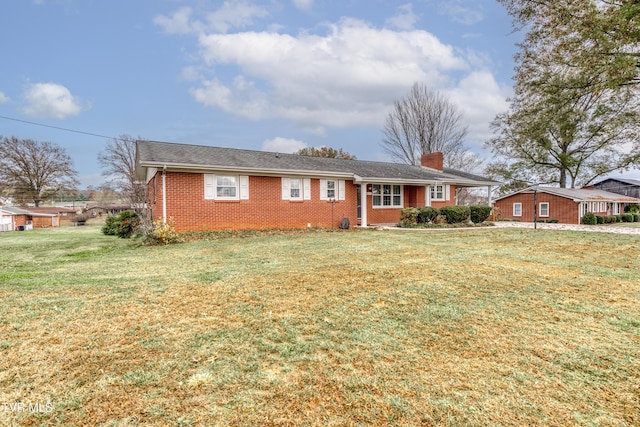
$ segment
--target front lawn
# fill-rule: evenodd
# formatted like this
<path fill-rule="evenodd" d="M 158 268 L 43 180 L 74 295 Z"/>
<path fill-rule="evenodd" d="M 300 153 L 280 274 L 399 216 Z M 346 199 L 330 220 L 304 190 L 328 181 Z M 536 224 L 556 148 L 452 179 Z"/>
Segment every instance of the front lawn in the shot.
<path fill-rule="evenodd" d="M 0 403 L 0 425 L 222 425 L 342 426 L 346 425 L 545 426 L 563 425 L 640 426 L 640 242 L 637 236 L 543 230 L 485 228 L 470 230 L 317 232 L 204 240 L 162 247 L 137 247 L 133 242 L 101 235 L 97 226 L 0 234 Z"/>

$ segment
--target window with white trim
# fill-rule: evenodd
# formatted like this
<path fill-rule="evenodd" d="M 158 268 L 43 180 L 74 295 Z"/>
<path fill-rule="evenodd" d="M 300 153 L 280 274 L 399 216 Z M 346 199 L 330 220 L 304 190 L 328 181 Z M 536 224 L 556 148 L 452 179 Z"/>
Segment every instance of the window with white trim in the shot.
<path fill-rule="evenodd" d="M 522 203 L 513 203 L 513 216 L 517 216 L 518 217 L 522 216 Z"/>
<path fill-rule="evenodd" d="M 327 180 L 327 186 L 326 197 L 329 199 L 335 199 L 336 197 L 336 181 L 334 180 Z"/>
<path fill-rule="evenodd" d="M 296 178 L 292 179 L 290 179 L 290 190 L 289 199 L 291 200 L 302 199 L 302 179 Z"/>
<path fill-rule="evenodd" d="M 236 199 L 238 191 L 237 186 L 237 177 L 233 176 L 216 176 L 216 197 L 219 199 Z"/>
<path fill-rule="evenodd" d="M 619 215 L 621 212 L 621 207 L 620 203 L 613 203 L 614 210 L 614 214 L 617 215 Z"/>
<path fill-rule="evenodd" d="M 434 200 L 444 200 L 444 185 L 433 185 L 435 186 L 431 186 L 431 199 Z"/>
<path fill-rule="evenodd" d="M 249 200 L 249 193 L 248 176 L 226 175 L 204 174 L 204 198 L 207 200 Z"/>
<path fill-rule="evenodd" d="M 441 184 L 437 184 L 430 187 L 430 199 L 436 201 L 445 201 L 450 199 L 450 185 Z"/>
<path fill-rule="evenodd" d="M 309 178 L 281 178 L 282 182 L 282 200 L 311 200 L 310 180 Z"/>
<path fill-rule="evenodd" d="M 345 200 L 345 180 L 336 180 L 320 179 L 320 200 Z"/>
<path fill-rule="evenodd" d="M 539 205 L 539 216 L 542 217 L 548 217 L 549 215 L 549 203 L 547 202 L 541 202 Z"/>
<path fill-rule="evenodd" d="M 401 185 L 387 184 L 372 184 L 372 206 L 377 208 L 384 207 L 394 208 L 403 207 L 402 187 Z"/>

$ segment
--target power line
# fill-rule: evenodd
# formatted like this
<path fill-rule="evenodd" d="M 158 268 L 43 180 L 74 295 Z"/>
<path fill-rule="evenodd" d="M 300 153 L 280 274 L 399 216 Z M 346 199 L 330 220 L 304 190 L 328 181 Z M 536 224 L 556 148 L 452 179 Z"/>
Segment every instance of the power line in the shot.
<path fill-rule="evenodd" d="M 2 119 L 24 123 L 28 124 L 33 125 L 55 129 L 70 132 L 92 136 L 101 138 L 114 139 L 121 139 L 115 137 L 109 136 L 88 132 L 61 127 L 39 123 L 10 117 L 0 115 L 0 119 Z"/>

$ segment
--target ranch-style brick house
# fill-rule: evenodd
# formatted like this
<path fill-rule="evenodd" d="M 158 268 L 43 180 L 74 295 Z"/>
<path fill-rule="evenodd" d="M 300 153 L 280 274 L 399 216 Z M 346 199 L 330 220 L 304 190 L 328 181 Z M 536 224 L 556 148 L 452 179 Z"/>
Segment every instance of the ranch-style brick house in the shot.
<path fill-rule="evenodd" d="M 561 223 L 574 224 L 580 224 L 582 217 L 585 213 L 590 212 L 601 216 L 622 214 L 626 205 L 640 203 L 639 199 L 605 191 L 588 188 L 577 189 L 534 186 L 496 198 L 494 204 L 494 214 L 503 219 L 509 219 L 530 222 L 534 222 L 534 210 L 538 221 L 554 219 Z"/>
<path fill-rule="evenodd" d="M 399 222 L 401 208 L 424 206 L 440 207 L 455 204 L 458 189 L 468 187 L 488 187 L 488 195 L 492 187 L 500 183 L 479 176 L 443 168 L 443 153 L 434 153 L 422 156 L 422 166 L 392 163 L 315 157 L 261 151 L 149 141 L 137 141 L 136 167 L 137 179 L 147 185 L 147 204 L 154 219 L 172 219 L 177 232 L 210 230 L 325 227 L 337 227 L 343 218 L 347 218 L 352 226 Z"/>

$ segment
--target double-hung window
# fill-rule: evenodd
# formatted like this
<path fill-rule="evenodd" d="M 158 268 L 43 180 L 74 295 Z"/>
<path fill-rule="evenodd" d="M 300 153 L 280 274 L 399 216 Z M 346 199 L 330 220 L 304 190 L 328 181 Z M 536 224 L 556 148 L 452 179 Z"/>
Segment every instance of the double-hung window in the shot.
<path fill-rule="evenodd" d="M 522 216 L 522 203 L 513 203 L 513 216 L 518 217 Z"/>
<path fill-rule="evenodd" d="M 543 202 L 539 204 L 539 216 L 542 217 L 548 217 L 549 215 L 549 203 L 547 202 Z"/>
<path fill-rule="evenodd" d="M 245 200 L 249 199 L 249 191 L 248 176 L 204 174 L 204 198 L 207 200 Z"/>
<path fill-rule="evenodd" d="M 372 203 L 373 207 L 384 207 L 395 208 L 403 206 L 402 195 L 402 185 L 386 184 L 372 184 Z"/>
<path fill-rule="evenodd" d="M 320 179 L 320 200 L 345 200 L 345 180 Z"/>
<path fill-rule="evenodd" d="M 238 190 L 237 185 L 237 176 L 216 176 L 216 197 L 219 199 L 236 199 Z"/>
<path fill-rule="evenodd" d="M 311 187 L 309 178 L 281 178 L 282 182 L 282 200 L 291 200 L 295 201 L 300 200 L 311 200 Z"/>
<path fill-rule="evenodd" d="M 292 179 L 290 179 L 290 190 L 289 199 L 292 200 L 301 200 L 302 198 L 302 179 L 296 178 Z"/>

